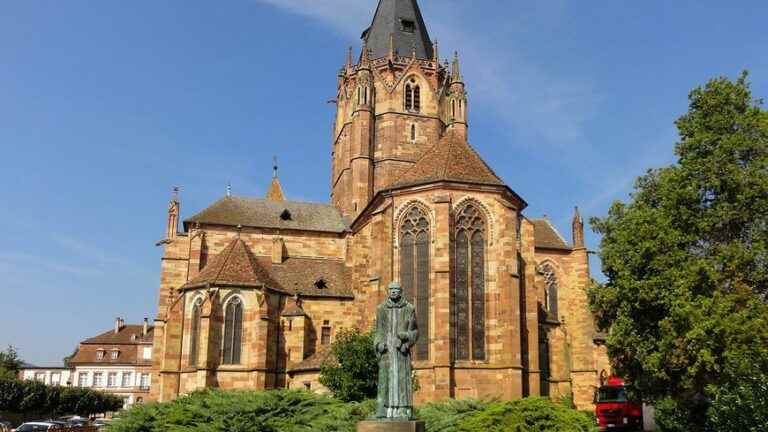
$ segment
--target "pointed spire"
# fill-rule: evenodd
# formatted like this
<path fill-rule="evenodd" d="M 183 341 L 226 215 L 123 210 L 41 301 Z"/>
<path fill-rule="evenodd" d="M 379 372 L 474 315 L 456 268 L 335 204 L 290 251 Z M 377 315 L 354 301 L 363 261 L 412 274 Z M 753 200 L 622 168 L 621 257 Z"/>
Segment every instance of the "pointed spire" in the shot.
<path fill-rule="evenodd" d="M 452 66 L 451 79 L 451 83 L 463 83 L 463 77 L 461 76 L 460 63 L 458 51 L 455 51 L 454 58 Z"/>
<path fill-rule="evenodd" d="M 583 220 L 580 214 L 578 206 L 575 209 L 572 225 L 573 247 L 575 249 L 581 249 L 585 247 L 584 236 L 584 225 Z"/>
<path fill-rule="evenodd" d="M 421 59 L 430 60 L 434 58 L 433 47 L 422 15 L 417 0 L 380 0 L 371 25 L 367 30 L 363 32 L 362 38 L 366 40 L 372 52 L 372 59 L 386 58 L 392 50 L 401 55 L 408 55 L 412 47 L 416 44 L 417 57 Z"/>
<path fill-rule="evenodd" d="M 396 57 L 395 38 L 394 33 L 390 33 L 389 40 L 389 47 L 388 56 L 390 60 L 392 60 Z"/>
<path fill-rule="evenodd" d="M 362 48 L 361 53 L 361 57 L 360 64 L 361 68 L 368 68 L 370 64 L 370 51 L 368 48 L 367 41 L 363 40 Z"/>
<path fill-rule="evenodd" d="M 435 67 L 438 67 L 439 65 L 440 60 L 439 55 L 439 44 L 437 40 L 435 40 L 433 46 L 433 53 L 434 51 L 433 60 L 436 64 Z"/>
<path fill-rule="evenodd" d="M 285 201 L 285 197 L 283 193 L 281 185 L 278 178 L 278 170 L 277 159 L 278 158 L 274 157 L 273 172 L 273 176 L 272 181 L 266 196 L 266 200 L 278 202 Z"/>
<path fill-rule="evenodd" d="M 347 70 L 351 69 L 353 66 L 353 47 L 349 45 L 346 65 Z"/>
<path fill-rule="evenodd" d="M 166 232 L 166 240 L 173 240 L 176 238 L 178 231 L 180 209 L 180 205 L 178 196 L 180 191 L 180 187 L 174 186 L 172 192 L 172 196 L 169 203 L 168 212 Z"/>

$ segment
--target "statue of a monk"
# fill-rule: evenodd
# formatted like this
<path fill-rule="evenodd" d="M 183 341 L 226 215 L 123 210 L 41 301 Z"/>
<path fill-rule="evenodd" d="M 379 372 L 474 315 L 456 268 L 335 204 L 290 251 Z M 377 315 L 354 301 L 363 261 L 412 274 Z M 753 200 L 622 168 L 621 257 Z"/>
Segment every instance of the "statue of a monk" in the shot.
<path fill-rule="evenodd" d="M 389 295 L 386 301 L 378 306 L 376 316 L 376 328 L 374 340 L 374 346 L 379 362 L 379 373 L 377 407 L 376 418 L 392 420 L 411 420 L 413 416 L 413 399 L 411 349 L 416 343 L 418 336 L 418 331 L 414 306 L 407 302 L 402 296 L 402 289 L 398 283 L 394 282 L 387 287 Z"/>

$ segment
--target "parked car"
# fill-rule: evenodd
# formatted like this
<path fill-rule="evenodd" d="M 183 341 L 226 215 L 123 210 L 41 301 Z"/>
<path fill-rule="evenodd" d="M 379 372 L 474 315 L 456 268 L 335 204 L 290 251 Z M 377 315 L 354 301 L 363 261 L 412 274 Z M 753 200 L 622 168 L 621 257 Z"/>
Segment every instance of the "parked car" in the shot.
<path fill-rule="evenodd" d="M 29 422 L 23 424 L 11 432 L 34 432 L 47 431 L 52 430 L 58 428 L 58 425 L 48 422 Z"/>
<path fill-rule="evenodd" d="M 109 421 L 104 419 L 97 419 L 99 420 L 95 420 L 92 424 L 92 426 L 96 427 L 99 431 L 106 429 L 109 423 Z"/>
<path fill-rule="evenodd" d="M 606 384 L 598 388 L 595 394 L 595 411 L 598 427 L 600 431 L 614 430 L 639 431 L 643 431 L 643 405 L 641 401 L 634 401 L 629 399 L 624 380 L 617 377 L 612 377 L 608 379 Z"/>

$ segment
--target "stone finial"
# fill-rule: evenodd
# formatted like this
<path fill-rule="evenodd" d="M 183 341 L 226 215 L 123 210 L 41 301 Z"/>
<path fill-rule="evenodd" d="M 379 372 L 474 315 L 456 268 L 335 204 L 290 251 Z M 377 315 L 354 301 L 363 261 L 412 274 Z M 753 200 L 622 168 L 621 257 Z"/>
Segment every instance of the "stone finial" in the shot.
<path fill-rule="evenodd" d="M 585 247 L 584 236 L 584 223 L 579 211 L 579 207 L 575 207 L 574 218 L 573 216 L 572 226 L 573 248 L 576 249 L 580 249 Z"/>
<path fill-rule="evenodd" d="M 434 50 L 433 59 L 434 63 L 435 62 L 437 68 L 439 65 L 439 60 L 440 62 L 439 53 L 439 44 L 437 40 L 433 43 L 433 52 Z"/>
<path fill-rule="evenodd" d="M 460 63 L 458 51 L 454 52 L 454 58 L 452 66 L 451 77 L 451 83 L 462 83 L 463 79 L 460 68 Z"/>
<path fill-rule="evenodd" d="M 353 66 L 353 47 L 349 45 L 346 65 L 347 70 L 350 70 Z"/>
<path fill-rule="evenodd" d="M 278 170 L 277 159 L 275 156 L 274 160 L 273 171 L 273 177 L 268 191 L 266 197 L 267 200 L 271 201 L 280 202 L 285 201 L 285 197 L 280 183 L 278 177 Z"/>
<path fill-rule="evenodd" d="M 389 59 L 390 61 L 394 60 L 396 54 L 395 41 L 395 37 L 394 33 L 390 33 L 389 42 Z"/>
<path fill-rule="evenodd" d="M 166 240 L 173 240 L 177 237 L 180 209 L 180 203 L 178 198 L 180 187 L 174 187 L 171 199 L 169 203 L 168 212 L 166 234 Z"/>

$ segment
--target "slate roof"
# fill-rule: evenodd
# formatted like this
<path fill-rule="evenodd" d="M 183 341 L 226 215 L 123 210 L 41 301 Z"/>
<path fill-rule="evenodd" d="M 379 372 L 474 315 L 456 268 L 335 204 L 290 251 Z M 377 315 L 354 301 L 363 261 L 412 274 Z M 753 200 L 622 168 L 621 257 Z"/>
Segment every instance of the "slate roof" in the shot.
<path fill-rule="evenodd" d="M 223 251 L 216 255 L 206 267 L 195 277 L 184 285 L 182 289 L 195 288 L 208 285 L 216 286 L 267 287 L 277 290 L 281 290 L 280 286 L 272 279 L 270 275 L 256 260 L 242 239 L 236 238 L 231 241 Z"/>
<path fill-rule="evenodd" d="M 417 0 L 380 0 L 371 26 L 363 32 L 361 38 L 365 40 L 368 48 L 372 53 L 372 58 L 376 59 L 388 56 L 390 48 L 390 42 L 391 34 L 394 38 L 394 47 L 398 55 L 410 57 L 415 46 L 417 58 L 433 60 L 434 54 L 434 49 L 421 13 Z M 406 31 L 402 23 L 404 21 L 409 21 L 415 26 L 412 32 Z"/>
<path fill-rule="evenodd" d="M 319 371 L 324 363 L 337 363 L 337 359 L 332 355 L 331 345 L 322 345 L 316 352 L 316 353 L 310 356 L 301 362 L 288 368 L 288 373 L 315 371 Z"/>
<path fill-rule="evenodd" d="M 307 297 L 340 298 L 355 298 L 350 290 L 351 278 L 350 272 L 342 261 L 337 260 L 302 258 L 289 258 L 280 264 L 274 264 L 271 257 L 254 257 L 248 247 L 242 239 L 236 238 L 223 251 L 216 255 L 204 269 L 194 278 L 181 287 L 184 289 L 193 289 L 209 285 L 214 286 L 233 286 L 259 288 L 264 287 L 286 294 Z"/>
<path fill-rule="evenodd" d="M 332 205 L 289 201 L 272 201 L 267 199 L 227 196 L 217 201 L 209 207 L 188 219 L 184 223 L 186 228 L 195 223 L 230 226 L 235 227 L 240 225 L 246 227 L 280 229 L 288 229 L 334 233 L 341 233 L 347 230 L 348 226 L 338 209 Z M 288 210 L 288 219 L 282 215 Z"/>
<path fill-rule="evenodd" d="M 449 131 L 438 143 L 428 150 L 424 154 L 417 163 L 405 172 L 391 187 L 396 188 L 424 184 L 441 181 L 449 181 L 504 186 L 505 184 L 482 159 L 472 147 L 460 136 L 456 132 Z"/>
<path fill-rule="evenodd" d="M 535 219 L 530 221 L 534 224 L 534 229 L 535 247 L 540 248 L 554 249 L 567 250 L 571 250 L 571 248 L 563 237 L 559 233 L 549 220 L 545 219 Z"/>

